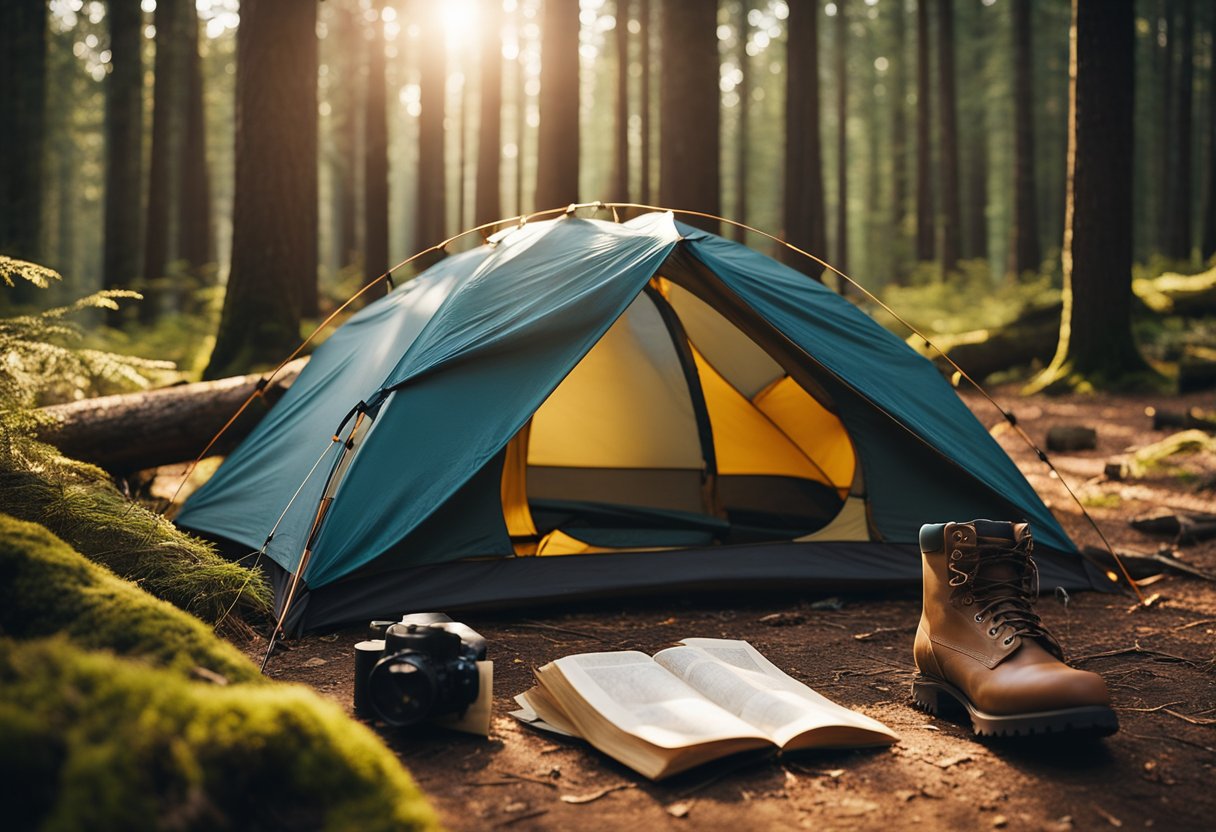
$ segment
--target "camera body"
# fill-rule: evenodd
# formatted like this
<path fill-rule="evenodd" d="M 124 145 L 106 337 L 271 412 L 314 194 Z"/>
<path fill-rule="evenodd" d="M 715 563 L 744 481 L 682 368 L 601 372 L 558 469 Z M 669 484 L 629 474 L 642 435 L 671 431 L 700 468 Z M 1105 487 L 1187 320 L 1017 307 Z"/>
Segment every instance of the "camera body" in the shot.
<path fill-rule="evenodd" d="M 441 613 L 419 613 L 404 616 L 400 622 L 373 621 L 370 626 L 373 639 L 356 644 L 355 710 L 360 716 L 378 719 L 394 727 L 404 727 L 451 714 L 462 714 L 481 694 L 477 662 L 486 659 L 486 640 L 470 628 Z"/>

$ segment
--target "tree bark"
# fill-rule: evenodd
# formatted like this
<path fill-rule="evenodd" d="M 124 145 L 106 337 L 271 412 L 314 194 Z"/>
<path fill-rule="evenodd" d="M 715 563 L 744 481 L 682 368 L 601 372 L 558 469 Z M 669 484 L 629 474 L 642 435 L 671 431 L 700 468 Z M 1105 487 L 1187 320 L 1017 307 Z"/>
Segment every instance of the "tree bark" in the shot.
<path fill-rule="evenodd" d="M 365 283 L 377 279 L 387 271 L 389 266 L 389 230 L 388 226 L 389 200 L 388 194 L 389 182 L 385 39 L 383 18 L 379 18 L 370 28 L 371 39 L 367 43 L 367 82 L 364 106 L 364 210 L 365 225 L 363 269 Z M 386 282 L 381 282 L 364 296 L 370 301 L 385 294 L 387 290 Z"/>
<path fill-rule="evenodd" d="M 892 283 L 897 285 L 903 282 L 904 277 L 900 261 L 905 255 L 905 224 L 907 216 L 907 138 L 906 95 L 907 79 L 906 56 L 906 19 L 904 3 L 897 3 L 891 12 L 892 28 L 892 56 L 890 62 L 889 80 L 891 89 L 890 150 L 892 159 L 891 176 L 891 221 L 896 255 L 889 278 Z"/>
<path fill-rule="evenodd" d="M 1181 4 L 1178 34 L 1178 60 L 1176 84 L 1174 143 L 1169 149 L 1171 180 L 1167 210 L 1167 232 L 1165 240 L 1165 253 L 1170 259 L 1182 261 L 1191 259 L 1192 106 L 1194 49 L 1194 6 L 1192 0 L 1178 0 Z"/>
<path fill-rule="evenodd" d="M 107 10 L 110 37 L 111 69 L 105 88 L 105 151 L 103 287 L 107 289 L 126 288 L 139 277 L 141 258 L 143 110 L 143 64 L 141 55 L 144 25 L 140 0 L 110 0 Z M 107 311 L 106 318 L 109 326 L 118 326 L 125 317 L 121 309 Z"/>
<path fill-rule="evenodd" d="M 540 119 L 537 150 L 538 168 L 535 204 L 539 210 L 561 207 L 579 200 L 579 4 L 572 2 L 546 2 L 543 7 L 539 107 Z"/>
<path fill-rule="evenodd" d="M 299 343 L 301 321 L 310 287 L 315 291 L 317 276 L 317 88 L 318 46 L 316 34 L 317 5 L 313 0 L 243 0 L 237 42 L 235 166 L 232 261 L 216 344 L 204 377 L 217 378 L 280 360 Z"/>
<path fill-rule="evenodd" d="M 848 251 L 849 247 L 848 222 L 848 160 L 847 125 L 848 116 L 847 77 L 847 62 L 848 24 L 846 16 L 846 0 L 837 0 L 836 6 L 835 47 L 835 58 L 837 82 L 837 202 L 835 267 L 846 274 L 849 269 Z M 840 293 L 845 294 L 847 284 L 841 280 Z"/>
<path fill-rule="evenodd" d="M 616 68 L 615 133 L 611 194 L 611 200 L 621 202 L 630 202 L 629 173 L 629 66 L 628 7 L 627 0 L 616 0 L 614 41 L 617 64 Z"/>
<path fill-rule="evenodd" d="M 215 243 L 211 219 L 211 188 L 206 143 L 206 124 L 203 75 L 199 50 L 199 18 L 194 6 L 190 6 L 185 13 L 184 38 L 184 133 L 178 165 L 179 185 L 178 251 L 180 259 L 185 262 L 197 285 L 182 287 L 188 291 L 208 283 L 215 273 L 207 268 L 215 262 Z M 183 310 L 194 310 L 193 298 L 186 296 L 179 305 Z"/>
<path fill-rule="evenodd" d="M 1134 47 L 1134 0 L 1072 0 L 1068 170 L 1063 258 L 1063 312 L 1057 351 L 1051 365 L 1031 384 L 1032 389 L 1087 386 L 1114 388 L 1130 377 L 1149 373 L 1133 339 L 1131 321 L 1133 106 L 1134 75 L 1132 63 L 1127 59 Z"/>
<path fill-rule="evenodd" d="M 1033 71 L 1032 44 L 1032 0 L 1013 0 L 1014 79 L 1014 207 L 1010 249 L 1011 257 L 1010 269 L 1016 279 L 1030 272 L 1037 272 L 1043 262 L 1038 237 L 1037 198 L 1035 191 L 1034 116 L 1032 87 Z"/>
<path fill-rule="evenodd" d="M 916 257 L 918 261 L 929 261 L 934 258 L 936 230 L 931 177 L 931 109 L 929 0 L 917 0 L 917 161 L 916 165 L 917 215 Z"/>
<path fill-rule="evenodd" d="M 940 181 L 942 209 L 941 216 L 941 245 L 940 258 L 943 278 L 957 270 L 961 216 L 959 197 L 959 178 L 957 109 L 954 62 L 953 0 L 937 0 L 938 22 L 938 56 L 940 127 L 941 132 Z"/>
<path fill-rule="evenodd" d="M 640 26 L 640 61 L 642 70 L 640 103 L 641 125 L 640 171 L 640 200 L 648 205 L 654 201 L 651 156 L 652 139 L 651 88 L 652 81 L 651 60 L 651 45 L 653 17 L 650 0 L 640 0 L 639 16 Z"/>
<path fill-rule="evenodd" d="M 1201 257 L 1205 263 L 1216 254 L 1216 49 L 1209 58 L 1209 119 L 1208 142 L 1208 181 L 1201 244 Z M 1216 45 L 1216 21 L 1213 21 L 1213 41 Z"/>
<path fill-rule="evenodd" d="M 786 125 L 784 211 L 786 240 L 821 259 L 827 254 L 826 223 L 820 116 L 820 82 L 817 29 L 820 6 L 817 0 L 795 0 L 789 4 L 786 91 L 787 110 Z M 781 257 L 787 264 L 822 281 L 822 270 L 819 264 L 784 248 Z"/>
<path fill-rule="evenodd" d="M 1174 0 L 1158 0 L 1162 71 L 1161 75 L 1160 112 L 1159 128 L 1160 132 L 1159 155 L 1160 210 L 1158 215 L 1157 250 L 1163 254 L 1168 251 L 1170 236 L 1170 215 L 1173 202 L 1172 197 L 1175 111 L 1173 106 L 1175 89 L 1174 85 L 1175 43 L 1177 35 Z"/>
<path fill-rule="evenodd" d="M 41 260 L 40 240 L 43 181 L 42 169 L 45 114 L 48 4 L 43 0 L 5 0 L 0 6 L 0 80 L 0 113 L 4 113 L 4 125 L 0 132 L 0 253 L 34 261 Z"/>
<path fill-rule="evenodd" d="M 661 39 L 663 43 L 683 45 L 678 60 L 665 60 L 661 77 L 660 166 L 660 203 L 666 207 L 720 215 L 720 178 L 719 69 L 716 4 L 693 0 L 666 0 L 661 9 Z M 715 233 L 719 230 L 719 221 L 682 215 L 681 220 Z"/>
<path fill-rule="evenodd" d="M 502 218 L 500 186 L 501 164 L 502 54 L 501 31 L 501 3 L 496 0 L 489 0 L 480 7 L 481 46 L 479 126 L 474 218 L 476 226 Z"/>
<path fill-rule="evenodd" d="M 359 261 L 360 244 L 358 199 L 360 122 L 365 118 L 364 111 L 366 98 L 365 81 L 362 77 L 363 57 L 366 50 L 365 27 L 360 8 L 338 8 L 334 35 L 341 51 L 338 67 L 338 89 L 331 94 L 336 123 L 334 130 L 335 152 L 330 164 L 333 185 L 334 237 L 333 265 L 340 269 Z"/>
<path fill-rule="evenodd" d="M 49 419 L 37 429 L 37 439 L 57 446 L 67 456 L 99 466 L 117 474 L 193 459 L 256 389 L 262 376 L 255 374 L 139 392 L 95 398 L 42 408 L 40 413 Z M 285 366 L 208 453 L 229 453 L 252 429 L 270 406 L 274 405 L 299 374 L 308 359 L 300 358 Z"/>
<path fill-rule="evenodd" d="M 419 20 L 420 99 L 418 175 L 417 198 L 414 221 L 415 229 L 415 248 L 421 249 L 438 243 L 446 238 L 446 159 L 444 133 L 447 63 L 445 35 L 433 5 L 428 3 Z"/>
<path fill-rule="evenodd" d="M 179 170 L 184 129 L 183 118 L 186 87 L 185 36 L 187 15 L 195 12 L 190 0 L 163 0 L 156 5 L 154 21 L 156 31 L 154 71 L 152 124 L 143 276 L 145 300 L 138 307 L 140 321 L 145 324 L 153 323 L 165 309 L 165 285 L 171 263 L 178 258 L 180 185 Z"/>

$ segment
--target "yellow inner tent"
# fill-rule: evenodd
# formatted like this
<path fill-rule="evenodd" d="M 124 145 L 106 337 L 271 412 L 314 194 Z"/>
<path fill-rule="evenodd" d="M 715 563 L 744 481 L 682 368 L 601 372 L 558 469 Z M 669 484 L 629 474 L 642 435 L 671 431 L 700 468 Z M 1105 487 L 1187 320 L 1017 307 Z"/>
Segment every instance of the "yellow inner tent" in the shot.
<path fill-rule="evenodd" d="M 656 278 L 553 392 L 507 447 L 501 490 L 505 523 L 519 554 L 556 555 L 671 546 L 663 534 L 645 531 L 654 524 L 654 513 L 664 513 L 695 526 L 701 517 L 715 542 L 731 542 L 730 535 L 748 534 L 758 539 L 796 539 L 828 525 L 841 511 L 855 483 L 856 455 L 841 420 L 809 393 L 754 341 L 697 296 L 663 278 Z M 542 504 L 569 520 L 580 506 L 610 508 L 615 523 L 630 523 L 618 517 L 633 509 L 645 513 L 630 545 L 596 544 L 593 519 L 548 529 L 537 512 Z"/>

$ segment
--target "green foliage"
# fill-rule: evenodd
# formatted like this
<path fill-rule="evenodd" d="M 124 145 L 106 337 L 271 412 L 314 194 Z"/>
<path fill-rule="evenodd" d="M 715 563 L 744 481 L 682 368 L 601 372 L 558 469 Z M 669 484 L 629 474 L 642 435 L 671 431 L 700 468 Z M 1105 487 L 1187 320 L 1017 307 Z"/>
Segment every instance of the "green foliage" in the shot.
<path fill-rule="evenodd" d="M 267 614 L 270 608 L 270 591 L 260 574 L 220 556 L 214 547 L 177 529 L 170 522 L 124 497 L 100 469 L 62 457 L 54 448 L 12 432 L 0 435 L 0 507 L 17 518 L 42 523 L 82 554 L 135 582 L 149 592 L 209 622 L 236 625 L 242 616 Z M 231 621 L 225 618 L 230 609 L 237 614 Z"/>
<path fill-rule="evenodd" d="M 75 318 L 88 311 L 117 309 L 119 299 L 140 299 L 137 293 L 120 290 L 109 290 L 88 295 L 67 305 L 40 312 L 0 318 L 0 429 L 18 427 L 30 421 L 29 410 L 40 405 L 114 392 L 148 387 L 156 377 L 172 370 L 174 365 L 170 362 L 127 356 L 81 346 L 85 331 Z M 59 277 L 54 271 L 26 262 L 0 257 L 0 277 L 11 287 L 14 275 L 44 288 Z"/>
<path fill-rule="evenodd" d="M 29 262 L 12 258 L 4 255 L 0 255 L 0 280 L 10 288 L 16 285 L 14 278 L 27 281 L 40 288 L 48 288 L 53 282 L 61 280 L 61 275 L 54 270 Z"/>
<path fill-rule="evenodd" d="M 202 622 L 118 577 L 104 567 L 92 563 L 41 526 L 0 514 L 0 633 L 20 638 L 33 638 L 62 633 L 82 649 L 107 649 L 182 673 L 200 666 L 233 681 L 258 682 L 262 680 L 256 668 L 232 646 L 215 636 Z"/>
<path fill-rule="evenodd" d="M 278 685 L 216 687 L 102 652 L 87 651 L 64 639 L 48 639 L 22 643 L 0 638 L 0 736 L 0 774 L 0 801 L 22 814 L 23 824 L 49 830 L 124 829 L 375 830 L 436 829 L 437 819 L 406 772 L 368 730 L 348 720 L 339 709 L 302 687 Z"/>

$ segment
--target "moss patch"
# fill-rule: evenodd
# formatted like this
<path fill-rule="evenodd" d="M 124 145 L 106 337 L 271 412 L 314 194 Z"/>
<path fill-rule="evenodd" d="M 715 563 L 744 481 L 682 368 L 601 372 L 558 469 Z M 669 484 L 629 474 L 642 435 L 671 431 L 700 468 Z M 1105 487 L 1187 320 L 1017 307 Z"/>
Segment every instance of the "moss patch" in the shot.
<path fill-rule="evenodd" d="M 281 685 L 219 687 L 188 681 L 178 674 L 81 648 L 63 639 L 50 639 L 21 643 L 0 637 L 0 737 L 0 774 L 0 802 L 24 813 L 18 825 L 52 830 L 114 829 L 391 830 L 436 828 L 436 817 L 408 775 L 374 735 L 304 688 Z M 48 800 L 47 784 L 52 784 L 56 799 Z"/>
<path fill-rule="evenodd" d="M 0 514 L 0 633 L 25 639 L 61 633 L 83 648 L 106 649 L 185 672 L 201 666 L 234 681 L 262 681 L 255 667 L 231 645 L 216 637 L 201 621 L 152 596 L 86 559 L 41 526 Z"/>
<path fill-rule="evenodd" d="M 270 611 L 271 593 L 261 574 L 223 558 L 212 546 L 175 528 L 171 523 L 135 503 L 118 491 L 100 469 L 64 458 L 50 446 L 11 433 L 0 437 L 0 506 L 10 515 L 46 526 L 82 554 L 140 585 L 143 589 L 213 624 L 222 620 L 230 609 L 237 615 L 265 615 Z"/>

